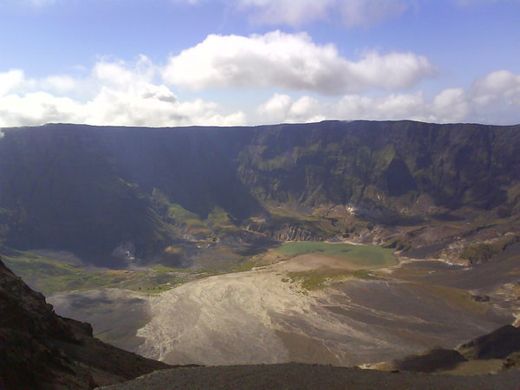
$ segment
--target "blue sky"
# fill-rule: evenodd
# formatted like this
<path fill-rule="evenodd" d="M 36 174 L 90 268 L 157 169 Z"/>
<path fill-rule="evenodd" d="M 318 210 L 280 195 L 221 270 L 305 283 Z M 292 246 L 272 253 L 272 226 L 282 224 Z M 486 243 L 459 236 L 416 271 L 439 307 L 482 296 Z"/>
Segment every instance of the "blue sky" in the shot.
<path fill-rule="evenodd" d="M 0 126 L 34 125 L 49 122 L 162 126 L 197 124 L 216 124 L 220 125 L 310 121 L 326 119 L 413 119 L 438 122 L 479 122 L 503 124 L 520 122 L 520 0 L 165 0 L 0 0 Z"/>

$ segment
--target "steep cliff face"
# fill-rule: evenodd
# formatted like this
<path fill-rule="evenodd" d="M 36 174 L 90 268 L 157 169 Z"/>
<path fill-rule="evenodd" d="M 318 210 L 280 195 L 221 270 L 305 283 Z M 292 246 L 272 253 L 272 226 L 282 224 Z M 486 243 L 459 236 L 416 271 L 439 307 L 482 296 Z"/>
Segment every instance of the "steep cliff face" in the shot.
<path fill-rule="evenodd" d="M 124 243 L 132 243 L 138 257 L 151 256 L 182 236 L 171 227 L 179 225 L 178 214 L 171 216 L 172 206 L 179 207 L 205 221 L 216 210 L 223 211 L 233 225 L 246 226 L 249 218 L 255 216 L 270 219 L 269 203 L 310 211 L 316 207 L 337 205 L 354 207 L 360 217 L 383 223 L 400 223 L 408 219 L 465 207 L 476 209 L 495 209 L 506 217 L 519 212 L 520 183 L 520 126 L 500 127 L 477 125 L 438 125 L 406 121 L 396 122 L 343 122 L 331 121 L 313 124 L 268 126 L 249 128 L 186 128 L 164 129 L 94 127 L 69 125 L 49 125 L 38 128 L 6 129 L 0 143 L 0 236 L 7 245 L 19 248 L 44 248 L 65 249 L 84 255 L 105 257 Z M 297 237 L 306 234 L 290 232 L 293 227 L 273 226 L 272 237 Z"/>
<path fill-rule="evenodd" d="M 284 202 L 292 199 L 311 204 L 327 202 L 342 204 L 352 203 L 356 204 L 371 201 L 392 207 L 397 198 L 408 195 L 410 200 L 417 199 L 419 195 L 427 195 L 432 198 L 432 204 L 454 208 L 464 206 L 489 208 L 505 202 L 507 197 L 505 190 L 511 183 L 519 179 L 520 160 L 513 150 L 520 145 L 520 127 L 496 127 L 473 125 L 438 125 L 413 122 L 355 122 L 347 123 L 328 122 L 304 126 L 298 125 L 267 128 L 257 134 L 240 156 L 242 179 L 260 196 Z"/>
<path fill-rule="evenodd" d="M 90 389 L 100 385 L 117 383 L 165 367 L 162 363 L 152 361 L 107 345 L 93 338 L 91 325 L 60 317 L 55 314 L 51 305 L 47 304 L 44 297 L 32 290 L 19 278 L 6 268 L 0 259 L 0 388 L 8 390 L 25 389 Z"/>

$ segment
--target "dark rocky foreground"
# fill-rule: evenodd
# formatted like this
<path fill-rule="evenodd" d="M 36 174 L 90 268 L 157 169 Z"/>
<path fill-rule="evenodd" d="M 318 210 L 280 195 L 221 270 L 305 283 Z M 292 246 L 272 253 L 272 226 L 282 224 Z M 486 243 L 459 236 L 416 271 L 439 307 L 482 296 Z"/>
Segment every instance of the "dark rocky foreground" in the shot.
<path fill-rule="evenodd" d="M 55 314 L 52 306 L 46 303 L 44 296 L 32 290 L 19 278 L 6 268 L 0 259 L 0 390 L 51 389 L 89 389 L 102 385 L 108 385 L 124 381 L 168 366 L 110 346 L 92 337 L 92 328 L 89 324 L 63 318 Z"/>
<path fill-rule="evenodd" d="M 457 350 L 435 349 L 422 355 L 413 356 L 387 364 L 386 372 L 353 368 L 300 364 L 295 363 L 271 365 L 252 365 L 209 367 L 186 367 L 164 370 L 143 376 L 129 382 L 102 388 L 108 390 L 133 390 L 144 389 L 151 390 L 190 389 L 333 389 L 374 389 L 378 388 L 402 390 L 409 389 L 466 389 L 470 390 L 489 389 L 507 389 L 518 390 L 520 386 L 520 329 L 513 326 L 507 325 L 460 346 Z M 499 373 L 488 374 L 483 371 L 472 371 L 471 375 L 465 375 L 456 370 L 460 364 L 477 363 L 499 361 Z"/>
<path fill-rule="evenodd" d="M 426 390 L 453 389 L 470 390 L 487 389 L 517 390 L 520 385 L 520 370 L 510 371 L 497 376 L 491 375 L 465 377 L 442 375 L 434 375 L 407 373 L 391 373 L 357 369 L 327 366 L 296 364 L 284 364 L 280 365 L 211 367 L 180 368 L 165 370 L 141 377 L 133 381 L 105 388 L 107 390 L 136 390 L 211 389 L 249 389 L 253 390 L 268 389 L 375 389 L 399 390 L 414 389 Z"/>
<path fill-rule="evenodd" d="M 520 372 L 518 368 L 518 340 L 520 336 L 518 329 L 508 326 L 463 346 L 462 353 L 469 359 L 504 358 L 503 370 L 497 375 L 459 376 L 405 372 L 384 372 L 327 366 L 295 364 L 209 367 L 179 367 L 170 369 L 165 365 L 110 346 L 92 337 L 91 325 L 57 316 L 42 295 L 32 290 L 0 262 L 0 362 L 0 390 L 39 389 L 91 389 L 101 386 L 115 390 L 147 389 L 151 390 L 182 389 L 360 389 L 384 388 L 393 389 L 517 389 L 520 384 Z M 428 358 L 426 363 L 431 364 L 433 358 Z"/>

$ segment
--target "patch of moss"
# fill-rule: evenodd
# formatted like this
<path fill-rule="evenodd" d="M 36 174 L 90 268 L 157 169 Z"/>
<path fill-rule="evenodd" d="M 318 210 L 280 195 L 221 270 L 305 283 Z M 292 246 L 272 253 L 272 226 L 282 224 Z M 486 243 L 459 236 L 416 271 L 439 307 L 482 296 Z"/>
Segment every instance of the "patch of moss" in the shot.
<path fill-rule="evenodd" d="M 283 282 L 299 283 L 303 289 L 309 291 L 321 289 L 331 285 L 332 284 L 350 279 L 365 279 L 363 280 L 375 279 L 376 277 L 367 270 L 346 271 L 334 270 L 319 270 L 317 271 L 293 272 L 288 273 L 288 279 L 286 278 L 282 279 Z"/>
<path fill-rule="evenodd" d="M 168 274 L 175 273 L 191 273 L 192 271 L 191 269 L 185 268 L 181 268 L 168 266 L 161 264 L 157 264 L 152 266 L 151 265 L 150 269 L 159 274 L 164 274 L 164 273 Z"/>
<path fill-rule="evenodd" d="M 219 207 L 215 207 L 207 217 L 208 224 L 214 229 L 219 230 L 237 230 L 237 226 L 234 224 L 229 215 L 226 211 Z"/>
<path fill-rule="evenodd" d="M 243 262 L 242 262 L 232 269 L 232 272 L 245 272 L 250 271 L 256 266 L 255 262 L 251 261 L 245 261 Z"/>
<path fill-rule="evenodd" d="M 206 230 L 208 229 L 204 221 L 196 214 L 187 210 L 178 204 L 170 204 L 168 210 L 168 216 L 174 220 L 174 223 L 184 225 L 189 228 Z"/>

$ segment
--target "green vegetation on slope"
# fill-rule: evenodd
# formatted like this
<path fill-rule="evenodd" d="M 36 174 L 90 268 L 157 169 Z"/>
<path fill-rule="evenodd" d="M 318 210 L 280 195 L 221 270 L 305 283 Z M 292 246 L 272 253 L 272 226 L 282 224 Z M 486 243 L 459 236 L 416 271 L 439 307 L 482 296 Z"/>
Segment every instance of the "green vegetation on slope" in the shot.
<path fill-rule="evenodd" d="M 184 225 L 188 228 L 192 230 L 200 230 L 204 232 L 208 230 L 206 225 L 199 216 L 185 209 L 181 205 L 175 204 L 170 204 L 169 206 L 168 215 L 173 219 L 175 223 Z"/>
<path fill-rule="evenodd" d="M 333 269 L 320 269 L 320 270 L 297 272 L 292 272 L 288 273 L 288 279 L 283 279 L 283 281 L 299 282 L 301 286 L 304 290 L 317 290 L 328 286 L 334 283 L 344 281 L 350 279 L 373 279 L 377 278 L 367 270 L 361 270 L 349 271 Z"/>
<path fill-rule="evenodd" d="M 169 289 L 191 278 L 191 274 L 178 269 L 162 266 L 136 270 L 117 270 L 93 268 L 87 268 L 80 265 L 72 264 L 29 252 L 20 252 L 13 255 L 4 257 L 5 262 L 17 275 L 21 277 L 33 288 L 47 295 L 65 291 L 94 289 L 99 288 L 119 288 L 155 294 Z"/>

